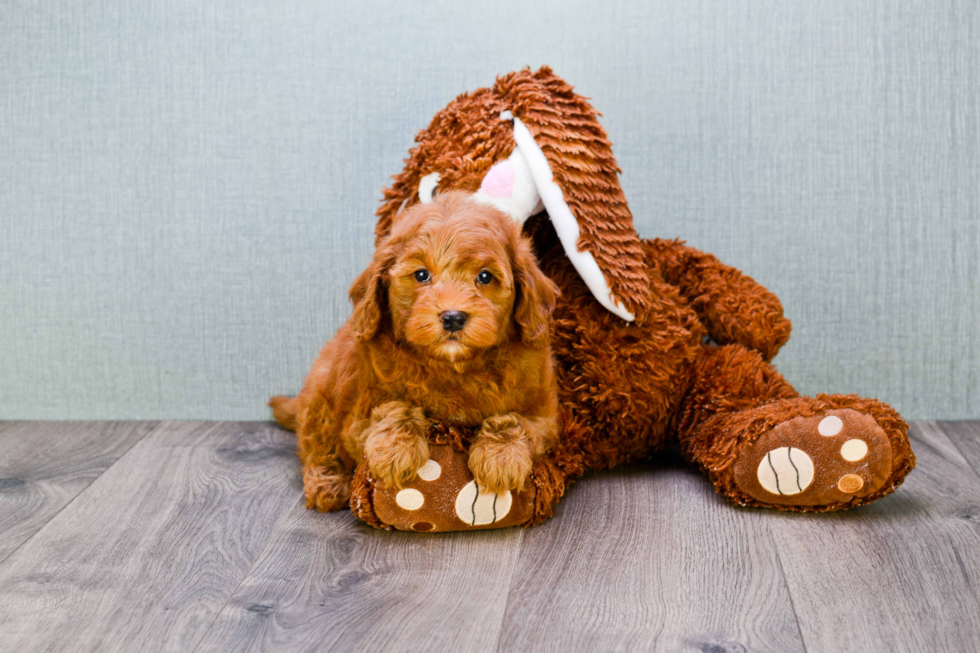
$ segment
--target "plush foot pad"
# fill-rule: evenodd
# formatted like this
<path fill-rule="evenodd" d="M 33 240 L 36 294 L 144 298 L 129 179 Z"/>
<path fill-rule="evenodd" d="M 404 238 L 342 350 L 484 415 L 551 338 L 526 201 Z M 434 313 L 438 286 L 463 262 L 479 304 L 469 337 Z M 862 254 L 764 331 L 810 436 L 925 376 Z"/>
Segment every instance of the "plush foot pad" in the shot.
<path fill-rule="evenodd" d="M 734 468 L 736 485 L 746 494 L 763 503 L 790 506 L 824 506 L 849 503 L 880 490 L 892 473 L 892 449 L 886 434 L 872 416 L 850 409 L 834 409 L 806 417 L 796 417 L 780 424 L 765 433 L 739 455 Z"/>
<path fill-rule="evenodd" d="M 355 497 L 363 496 L 370 506 L 351 504 L 361 518 L 377 526 L 420 532 L 440 532 L 500 528 L 524 524 L 531 520 L 535 507 L 535 484 L 529 481 L 521 492 L 490 493 L 477 487 L 467 465 L 467 454 L 454 450 L 451 446 L 430 445 L 430 459 L 417 471 L 417 477 L 401 489 L 386 489 L 380 487 L 369 477 L 359 471 L 354 484 L 365 484 L 364 488 L 355 489 Z M 363 513 L 370 513 L 368 519 Z"/>

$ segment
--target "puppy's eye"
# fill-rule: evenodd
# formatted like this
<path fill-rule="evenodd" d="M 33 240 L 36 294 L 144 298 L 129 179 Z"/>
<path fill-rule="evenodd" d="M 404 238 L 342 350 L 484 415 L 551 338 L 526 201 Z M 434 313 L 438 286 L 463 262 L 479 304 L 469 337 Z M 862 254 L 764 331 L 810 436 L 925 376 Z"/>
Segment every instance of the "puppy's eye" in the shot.
<path fill-rule="evenodd" d="M 478 283 L 485 285 L 491 283 L 494 279 L 493 274 L 486 270 L 483 270 L 478 273 L 477 279 Z"/>
<path fill-rule="evenodd" d="M 418 269 L 414 274 L 414 279 L 420 283 L 424 283 L 430 280 L 430 273 L 425 269 Z"/>

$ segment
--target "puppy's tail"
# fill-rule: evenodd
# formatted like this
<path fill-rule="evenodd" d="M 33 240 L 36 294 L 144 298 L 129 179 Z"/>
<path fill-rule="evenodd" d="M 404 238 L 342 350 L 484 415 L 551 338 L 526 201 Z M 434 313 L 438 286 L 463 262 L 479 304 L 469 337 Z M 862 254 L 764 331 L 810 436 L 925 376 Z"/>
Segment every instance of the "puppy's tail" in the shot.
<path fill-rule="evenodd" d="M 296 431 L 298 427 L 297 406 L 295 397 L 280 396 L 273 396 L 268 403 L 272 410 L 274 419 L 279 425 L 288 430 Z"/>

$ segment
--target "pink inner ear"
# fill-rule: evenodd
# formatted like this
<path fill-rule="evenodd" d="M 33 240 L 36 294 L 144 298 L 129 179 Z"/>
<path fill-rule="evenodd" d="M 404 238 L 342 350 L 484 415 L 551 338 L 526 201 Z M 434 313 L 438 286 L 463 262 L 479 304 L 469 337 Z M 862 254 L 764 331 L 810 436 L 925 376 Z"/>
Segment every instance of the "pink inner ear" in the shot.
<path fill-rule="evenodd" d="M 515 182 L 516 172 L 513 165 L 509 159 L 494 165 L 484 178 L 481 185 L 481 191 L 489 197 L 505 199 L 511 197 L 513 192 Z"/>

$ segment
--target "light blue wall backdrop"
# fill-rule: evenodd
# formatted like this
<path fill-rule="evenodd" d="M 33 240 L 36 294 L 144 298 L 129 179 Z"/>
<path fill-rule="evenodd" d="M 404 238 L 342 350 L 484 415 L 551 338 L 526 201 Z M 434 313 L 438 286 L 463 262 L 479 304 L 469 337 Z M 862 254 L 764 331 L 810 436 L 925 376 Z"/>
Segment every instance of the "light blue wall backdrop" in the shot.
<path fill-rule="evenodd" d="M 152 0 L 148 2 L 3 2 L 0 30 L 0 418 L 265 418 L 268 395 L 297 389 L 315 353 L 348 315 L 347 286 L 372 253 L 373 214 L 389 176 L 398 171 L 415 133 L 458 92 L 490 84 L 496 73 L 549 63 L 604 112 L 641 236 L 680 237 L 747 271 L 780 295 L 796 330 L 776 364 L 803 392 L 853 392 L 887 399 L 911 418 L 980 418 L 980 13 L 976 1 L 526 2 L 460 3 Z"/>

